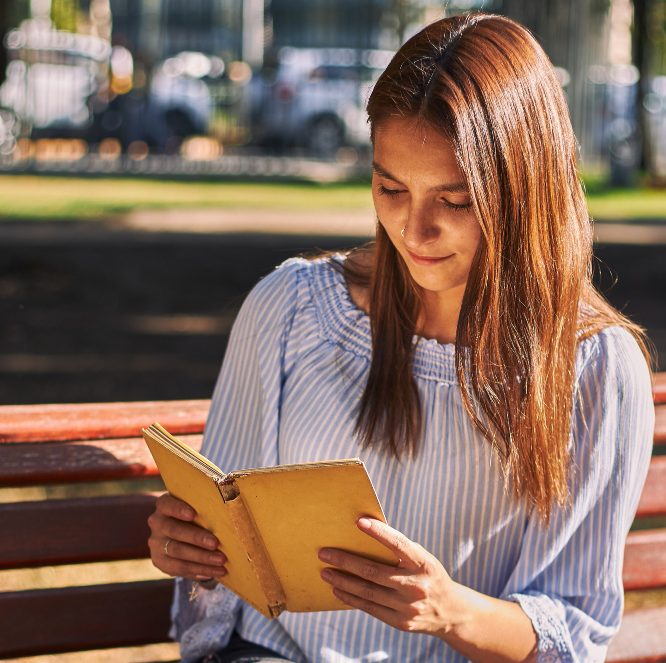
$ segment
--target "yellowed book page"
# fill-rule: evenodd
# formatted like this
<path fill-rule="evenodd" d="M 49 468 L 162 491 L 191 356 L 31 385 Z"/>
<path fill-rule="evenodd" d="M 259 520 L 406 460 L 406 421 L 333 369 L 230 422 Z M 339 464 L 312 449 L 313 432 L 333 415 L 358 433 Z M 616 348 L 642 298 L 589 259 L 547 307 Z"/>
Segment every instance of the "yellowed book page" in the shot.
<path fill-rule="evenodd" d="M 169 433 L 169 432 L 157 422 L 144 431 L 154 437 L 161 438 L 179 453 L 184 456 L 193 460 L 195 465 L 203 466 L 215 475 L 224 476 L 224 472 L 213 463 L 194 449 Z"/>
<path fill-rule="evenodd" d="M 246 506 L 251 512 L 286 595 L 287 611 L 316 611 L 342 609 L 347 607 L 334 596 L 330 585 L 321 580 L 320 573 L 325 566 L 318 558 L 318 550 L 323 547 L 337 547 L 391 564 L 397 563 L 394 556 L 383 546 L 357 528 L 356 522 L 360 516 L 369 516 L 385 521 L 382 510 L 363 464 L 358 460 L 275 468 L 271 472 L 254 470 L 248 473 L 232 473 Z"/>
<path fill-rule="evenodd" d="M 246 552 L 240 543 L 225 504 L 214 479 L 182 458 L 167 449 L 144 431 L 144 438 L 159 469 L 167 489 L 171 494 L 191 505 L 197 513 L 196 523 L 215 534 L 221 543 L 220 549 L 228 558 L 227 568 L 228 574 L 217 579 L 223 584 L 247 601 L 264 614 L 270 614 L 256 574 L 247 558 Z"/>

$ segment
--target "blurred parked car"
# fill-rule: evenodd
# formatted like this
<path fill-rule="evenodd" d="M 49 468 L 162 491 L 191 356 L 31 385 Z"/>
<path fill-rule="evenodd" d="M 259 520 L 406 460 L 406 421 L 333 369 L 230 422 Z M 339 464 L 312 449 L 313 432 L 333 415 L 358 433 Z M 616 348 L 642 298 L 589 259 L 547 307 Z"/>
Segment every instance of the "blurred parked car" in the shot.
<path fill-rule="evenodd" d="M 23 136 L 31 138 L 78 138 L 95 145 L 108 138 L 116 139 L 124 151 L 135 141 L 144 144 L 153 152 L 175 152 L 187 136 L 207 133 L 212 113 L 212 105 L 208 82 L 223 75 L 224 64 L 220 58 L 196 52 L 182 52 L 156 65 L 151 72 L 141 72 L 148 85 L 134 85 L 134 59 L 130 51 L 122 46 L 111 47 L 108 42 L 96 37 L 59 31 L 48 21 L 28 19 L 8 34 L 5 42 L 10 58 L 4 83 L 0 87 L 0 108 L 4 108 L 0 121 L 0 153 L 6 153 L 15 142 L 19 126 Z"/>
<path fill-rule="evenodd" d="M 90 124 L 92 115 L 90 100 L 100 86 L 108 60 L 110 49 L 108 43 L 103 40 L 92 36 L 67 33 L 55 30 L 47 20 L 26 20 L 19 29 L 12 30 L 6 35 L 5 43 L 10 59 L 6 71 L 5 81 L 0 88 L 0 105 L 12 113 L 18 120 L 23 129 L 33 137 L 40 136 L 68 137 L 81 134 Z"/>
<path fill-rule="evenodd" d="M 106 138 L 116 138 L 124 149 L 136 141 L 144 142 L 152 152 L 175 153 L 184 139 L 190 136 L 207 133 L 212 112 L 211 94 L 206 79 L 215 76 L 220 76 L 224 69 L 222 61 L 197 52 L 182 52 L 158 64 L 153 70 L 148 88 L 129 88 L 113 95 L 110 100 L 96 108 L 93 126 L 89 134 L 90 141 L 98 142 Z M 127 50 L 122 62 L 131 56 Z M 117 78 L 112 76 L 112 91 Z"/>
<path fill-rule="evenodd" d="M 334 157 L 341 146 L 366 146 L 370 143 L 365 107 L 371 87 L 392 56 L 392 52 L 376 50 L 283 48 L 279 52 L 274 65 L 266 67 L 251 85 L 251 125 L 255 143 L 285 148 L 297 146 L 303 147 L 316 156 L 327 158 Z"/>

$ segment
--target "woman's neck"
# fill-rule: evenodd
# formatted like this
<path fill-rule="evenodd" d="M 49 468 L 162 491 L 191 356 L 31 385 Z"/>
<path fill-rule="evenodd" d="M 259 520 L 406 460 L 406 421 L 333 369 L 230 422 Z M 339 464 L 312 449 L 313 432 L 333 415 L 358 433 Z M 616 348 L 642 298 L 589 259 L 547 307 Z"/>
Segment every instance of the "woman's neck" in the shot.
<path fill-rule="evenodd" d="M 415 333 L 425 338 L 434 339 L 443 344 L 455 343 L 458 319 L 465 290 L 465 283 L 445 292 L 421 291 L 421 300 L 423 304 L 423 310 L 417 321 Z M 355 306 L 369 315 L 372 303 L 369 288 L 347 280 L 347 288 L 351 299 Z M 371 270 L 373 262 L 373 252 L 363 248 L 346 259 L 354 261 L 356 267 L 362 270 Z"/>
<path fill-rule="evenodd" d="M 459 292 L 451 291 L 444 293 L 436 293 L 426 291 L 422 292 L 423 310 L 417 322 L 416 333 L 422 337 L 435 339 L 442 344 L 455 343 L 458 320 L 462 302 L 464 287 Z"/>
<path fill-rule="evenodd" d="M 438 296 L 434 293 L 426 293 L 424 297 L 424 311 L 417 322 L 416 327 L 416 334 L 425 338 L 434 339 L 443 344 L 455 343 L 458 317 L 459 316 L 461 300 L 454 296 L 450 297 Z M 356 307 L 368 314 L 371 306 L 369 290 L 359 285 L 348 283 L 348 290 L 352 301 Z"/>

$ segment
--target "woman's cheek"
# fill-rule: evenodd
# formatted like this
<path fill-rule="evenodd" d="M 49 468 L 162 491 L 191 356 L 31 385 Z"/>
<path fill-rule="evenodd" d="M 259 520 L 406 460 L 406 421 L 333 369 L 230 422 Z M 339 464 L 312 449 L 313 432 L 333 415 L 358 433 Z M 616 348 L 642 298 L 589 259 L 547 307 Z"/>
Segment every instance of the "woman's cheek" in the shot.
<path fill-rule="evenodd" d="M 394 239 L 399 235 L 402 228 L 405 224 L 402 220 L 401 207 L 396 201 L 381 201 L 376 207 L 377 215 L 386 232 Z"/>
<path fill-rule="evenodd" d="M 392 219 L 380 216 L 379 215 L 380 222 L 391 242 L 396 245 L 400 236 L 400 232 L 402 228 L 399 224 L 395 223 Z"/>

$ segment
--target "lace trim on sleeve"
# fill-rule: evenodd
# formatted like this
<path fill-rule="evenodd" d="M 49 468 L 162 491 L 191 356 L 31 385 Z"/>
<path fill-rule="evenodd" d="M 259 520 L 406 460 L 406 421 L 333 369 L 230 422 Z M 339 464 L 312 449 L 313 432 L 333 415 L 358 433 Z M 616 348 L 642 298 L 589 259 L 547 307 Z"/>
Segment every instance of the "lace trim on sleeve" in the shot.
<path fill-rule="evenodd" d="M 545 604 L 543 596 L 527 594 L 512 594 L 505 598 L 518 603 L 530 619 L 537 636 L 537 663 L 577 663 L 572 654 L 572 647 L 569 633 L 565 623 L 553 612 L 553 605 Z"/>
<path fill-rule="evenodd" d="M 183 663 L 196 660 L 216 651 L 223 649 L 228 643 L 236 622 L 240 604 L 239 599 L 221 584 L 210 590 L 197 588 L 195 599 L 190 599 L 193 582 L 178 577 L 176 583 L 175 595 L 172 607 L 172 627 L 169 635 L 180 642 L 180 651 Z"/>

